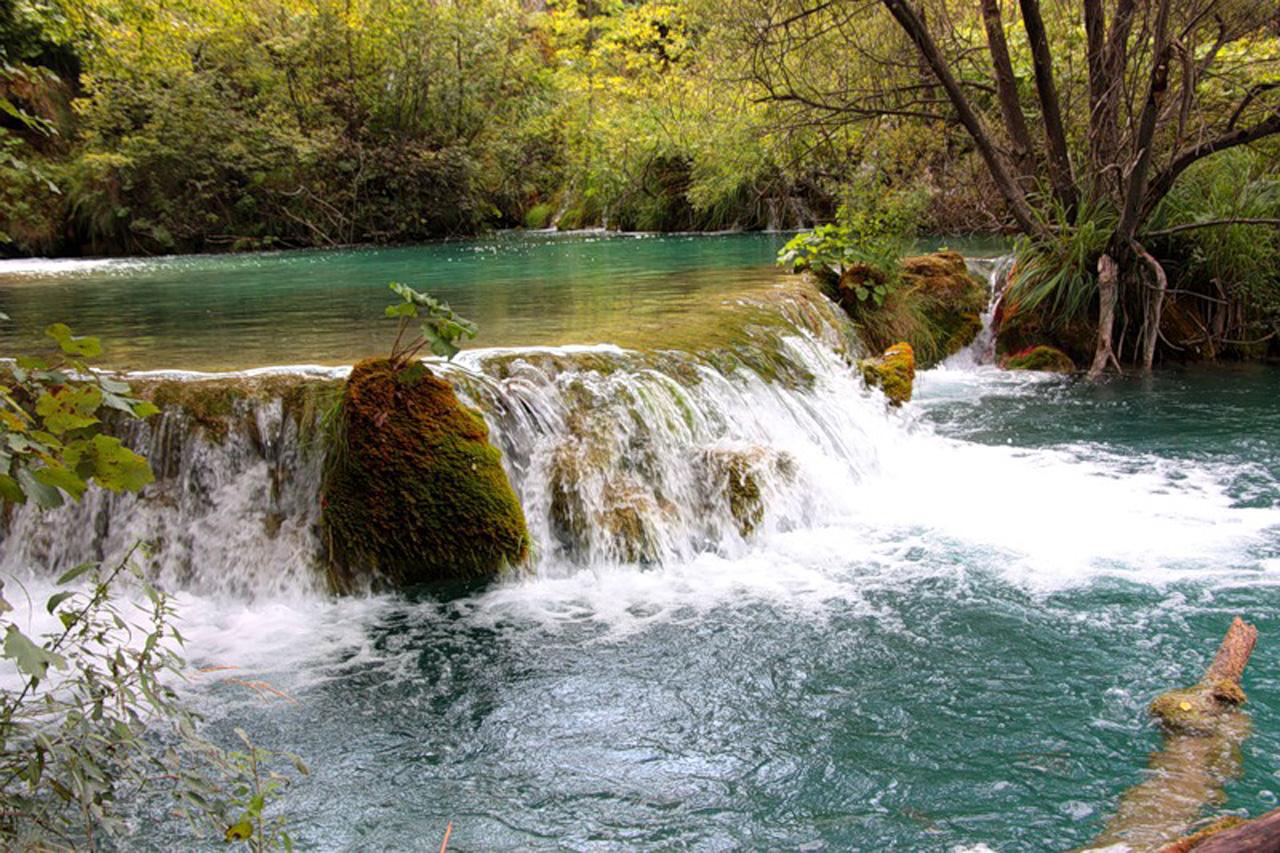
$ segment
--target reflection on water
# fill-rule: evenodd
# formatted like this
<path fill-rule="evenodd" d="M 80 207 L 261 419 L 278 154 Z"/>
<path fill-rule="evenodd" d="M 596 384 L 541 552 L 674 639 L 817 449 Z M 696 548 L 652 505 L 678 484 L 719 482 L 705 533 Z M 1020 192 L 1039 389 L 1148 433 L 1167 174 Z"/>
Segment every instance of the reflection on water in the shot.
<path fill-rule="evenodd" d="M 706 318 L 745 295 L 767 289 L 784 277 L 772 263 L 787 235 L 578 235 L 503 235 L 480 241 L 434 243 L 420 246 L 139 259 L 0 262 L 0 309 L 13 318 L 0 335 L 0 352 L 20 352 L 37 347 L 41 329 L 53 322 L 70 322 L 78 332 L 101 336 L 113 366 L 136 368 L 234 369 L 267 364 L 307 363 L 344 364 L 388 348 L 391 326 L 381 312 L 391 300 L 386 284 L 394 279 L 438 295 L 481 326 L 480 346 L 493 347 L 606 342 L 631 348 L 682 347 L 694 343 Z"/>

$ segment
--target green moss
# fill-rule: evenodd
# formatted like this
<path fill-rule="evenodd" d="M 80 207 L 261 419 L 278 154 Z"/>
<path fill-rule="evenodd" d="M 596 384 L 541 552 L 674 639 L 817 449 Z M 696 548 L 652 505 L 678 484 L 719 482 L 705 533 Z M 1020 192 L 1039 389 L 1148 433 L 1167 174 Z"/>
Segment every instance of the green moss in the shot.
<path fill-rule="evenodd" d="M 1006 359 L 1002 365 L 1005 369 L 1069 373 L 1074 372 L 1076 367 L 1070 356 L 1055 347 L 1044 345 L 1038 345 L 1026 349 Z"/>
<path fill-rule="evenodd" d="M 484 419 L 461 404 L 448 383 L 424 370 L 396 370 L 387 360 L 368 360 L 355 365 L 346 384 L 326 465 L 322 502 L 323 523 L 332 577 L 338 589 L 352 589 L 366 580 L 396 585 L 486 578 L 527 559 L 530 540 L 522 510 L 502 468 L 500 452 L 489 443 Z"/>
<path fill-rule="evenodd" d="M 281 400 L 285 415 L 295 421 L 303 438 L 314 433 L 324 411 L 337 396 L 342 384 L 337 381 L 290 374 L 279 374 L 255 377 L 221 377 L 209 379 L 173 380 L 139 380 L 131 383 L 136 393 L 164 410 L 182 410 L 212 441 L 223 442 L 237 425 L 253 431 L 251 401 Z"/>
<path fill-rule="evenodd" d="M 524 228 L 532 230 L 536 230 L 545 228 L 554 212 L 553 208 L 550 204 L 542 203 L 533 206 L 527 210 L 523 218 Z"/>
<path fill-rule="evenodd" d="M 928 255 L 906 258 L 901 261 L 900 280 L 880 306 L 855 299 L 855 284 L 882 283 L 883 276 L 877 270 L 861 265 L 852 266 L 834 287 L 828 285 L 828 293 L 840 303 L 855 322 L 862 343 L 870 351 L 882 351 L 896 341 L 909 342 L 923 366 L 935 363 L 969 345 L 982 330 L 981 315 L 987 305 L 989 293 L 985 284 L 970 273 L 963 257 L 956 252 L 939 252 Z"/>
<path fill-rule="evenodd" d="M 860 364 L 863 377 L 869 386 L 880 388 L 892 406 L 899 406 L 911 399 L 915 372 L 915 361 L 913 348 L 910 343 L 900 342 L 887 349 L 879 358 L 863 360 Z"/>

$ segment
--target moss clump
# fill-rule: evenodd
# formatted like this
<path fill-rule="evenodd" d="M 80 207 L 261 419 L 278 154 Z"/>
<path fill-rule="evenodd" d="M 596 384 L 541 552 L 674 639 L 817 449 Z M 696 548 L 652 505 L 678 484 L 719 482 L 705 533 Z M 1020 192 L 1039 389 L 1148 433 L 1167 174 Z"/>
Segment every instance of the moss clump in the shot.
<path fill-rule="evenodd" d="M 862 360 L 860 366 L 864 380 L 870 387 L 879 387 L 891 404 L 896 407 L 910 400 L 912 394 L 915 371 L 915 360 L 913 348 L 910 343 L 900 342 L 888 348 L 879 358 Z"/>
<path fill-rule="evenodd" d="M 1006 369 L 1011 370 L 1043 371 L 1047 372 L 1070 373 L 1075 372 L 1076 368 L 1075 364 L 1067 354 L 1061 350 L 1047 345 L 1037 345 L 1023 350 L 1005 359 L 1002 366 Z"/>
<path fill-rule="evenodd" d="M 1229 679 L 1214 683 L 1200 684 L 1193 687 L 1168 691 L 1155 699 L 1149 709 L 1167 732 L 1175 734 L 1213 734 L 1221 728 L 1221 719 L 1247 700 L 1244 692 L 1237 682 Z"/>
<path fill-rule="evenodd" d="M 479 414 L 461 404 L 450 385 L 420 365 L 400 368 L 382 358 L 358 363 L 350 373 L 334 425 L 323 487 L 322 512 L 331 573 L 338 588 L 349 589 L 367 581 L 397 585 L 486 578 L 527 559 L 530 540 L 522 510 L 503 469 L 499 451 L 488 442 L 488 428 Z"/>
<path fill-rule="evenodd" d="M 864 264 L 852 264 L 834 285 L 827 281 L 828 292 L 854 320 L 862 342 L 870 351 L 881 351 L 896 341 L 909 342 L 923 365 L 935 363 L 969 345 L 982 330 L 981 316 L 989 300 L 988 290 L 984 283 L 970 273 L 964 258 L 956 252 L 939 252 L 927 255 L 906 258 L 901 261 L 898 279 L 881 305 L 856 298 L 857 288 L 891 283 L 883 271 Z"/>

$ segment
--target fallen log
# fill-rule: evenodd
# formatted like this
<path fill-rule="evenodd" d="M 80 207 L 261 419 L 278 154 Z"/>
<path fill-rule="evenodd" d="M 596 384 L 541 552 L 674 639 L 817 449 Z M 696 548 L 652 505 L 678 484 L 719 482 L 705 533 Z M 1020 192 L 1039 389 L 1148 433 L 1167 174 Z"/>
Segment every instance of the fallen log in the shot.
<path fill-rule="evenodd" d="M 1183 849 L 1171 845 L 1196 838 L 1188 835 L 1207 806 L 1225 801 L 1224 784 L 1242 772 L 1240 747 L 1250 730 L 1250 719 L 1238 708 L 1247 699 L 1239 682 L 1257 641 L 1257 629 L 1236 616 L 1214 658 L 1197 685 L 1165 692 L 1154 700 L 1149 708 L 1164 732 L 1163 748 L 1150 757 L 1148 778 L 1123 794 L 1115 814 L 1089 849 L 1120 845 L 1132 850 L 1152 850 L 1170 847 L 1169 853 Z M 1207 842 L 1196 840 L 1194 849 L 1199 853 Z M 1200 838 L 1218 838 L 1217 834 Z"/>
<path fill-rule="evenodd" d="M 1162 848 L 1159 853 L 1238 853 L 1273 853 L 1280 850 L 1280 808 L 1253 820 L 1239 820 L 1223 827 L 1217 822 L 1201 832 Z"/>

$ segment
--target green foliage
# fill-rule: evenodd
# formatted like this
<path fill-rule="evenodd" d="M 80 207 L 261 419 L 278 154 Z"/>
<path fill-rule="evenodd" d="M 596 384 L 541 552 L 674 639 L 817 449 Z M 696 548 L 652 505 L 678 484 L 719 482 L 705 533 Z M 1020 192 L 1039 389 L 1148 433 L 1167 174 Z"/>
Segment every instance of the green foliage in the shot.
<path fill-rule="evenodd" d="M 554 212 L 550 204 L 543 203 L 532 206 L 525 214 L 523 220 L 524 227 L 531 230 L 537 230 L 547 227 Z"/>
<path fill-rule="evenodd" d="M 875 193 L 876 184 L 863 186 L 856 200 L 840 206 L 836 221 L 796 235 L 779 252 L 778 263 L 795 271 L 809 270 L 833 283 L 842 282 L 842 287 L 847 285 L 859 303 L 870 302 L 879 308 L 901 283 L 900 261 L 912 245 L 922 200 L 918 193 Z"/>
<path fill-rule="evenodd" d="M 197 832 L 228 836 L 243 821 L 242 812 L 256 820 L 255 832 L 243 839 L 256 851 L 290 843 L 279 825 L 262 823 L 262 803 L 278 791 L 284 777 L 273 773 L 264 787 L 257 753 L 249 764 L 242 753 L 226 753 L 197 734 L 198 719 L 185 705 L 171 682 L 183 679 L 182 636 L 172 625 L 176 614 L 167 595 L 149 584 L 130 554 L 110 569 L 93 562 L 75 567 L 58 578 L 59 591 L 49 597 L 45 608 L 61 627 L 36 640 L 27 636 L 10 616 L 15 608 L 0 596 L 0 627 L 4 632 L 3 659 L 10 662 L 22 679 L 22 690 L 0 692 L 0 839 L 6 846 L 28 849 L 96 847 L 108 839 L 122 841 L 132 833 L 129 818 L 136 811 L 138 799 L 159 791 L 173 800 L 175 814 L 188 820 Z M 145 595 L 146 605 L 124 606 L 113 595 L 127 578 Z M 306 769 L 296 757 L 287 756 L 302 773 Z"/>
<path fill-rule="evenodd" d="M 31 498 L 44 508 L 60 507 L 66 495 L 78 501 L 91 482 L 112 491 L 136 491 L 154 479 L 147 461 L 101 430 L 107 412 L 118 412 L 129 418 L 146 418 L 158 411 L 152 404 L 132 397 L 127 383 L 92 369 L 88 361 L 102 353 L 98 338 L 76 336 L 64 324 L 53 324 L 45 333 L 57 345 L 55 353 L 41 357 L 20 357 L 0 370 L 0 499 L 9 503 L 24 503 Z"/>
<path fill-rule="evenodd" d="M 1021 238 L 1015 248 L 1017 264 L 1007 289 L 1004 302 L 1008 316 L 1044 310 L 1060 325 L 1085 315 L 1097 293 L 1096 267 L 1098 259 L 1106 248 L 1117 222 L 1116 212 L 1105 202 L 1082 203 L 1073 220 L 1059 202 L 1050 205 L 1046 233 L 1052 236 L 1043 239 Z"/>
<path fill-rule="evenodd" d="M 389 359 L 396 364 L 405 364 L 425 346 L 434 354 L 450 360 L 461 350 L 456 343 L 463 337 L 474 338 L 479 329 L 475 324 L 452 311 L 447 303 L 394 281 L 388 287 L 402 299 L 384 309 L 386 317 L 399 318 L 399 328 Z M 405 333 L 413 320 L 421 320 L 417 337 L 405 341 Z"/>
<path fill-rule="evenodd" d="M 265 819 L 262 808 L 286 778 L 260 767 L 272 755 L 250 747 L 250 754 L 223 751 L 197 734 L 198 717 L 187 708 L 172 684 L 185 677 L 181 636 L 173 625 L 175 610 L 166 594 L 150 584 L 130 553 L 112 567 L 87 562 L 62 573 L 44 609 L 60 628 L 37 638 L 25 632 L 0 582 L 0 658 L 10 663 L 22 689 L 0 691 L 0 841 L 6 849 L 98 848 L 106 840 L 118 843 L 130 835 L 139 800 L 159 793 L 173 800 L 176 814 L 188 820 L 197 832 L 227 836 L 248 817 L 253 831 L 242 839 L 255 851 L 291 843 L 278 818 Z M 81 498 L 91 483 L 115 492 L 136 492 L 154 479 L 148 462 L 102 430 L 108 411 L 133 419 L 155 415 L 155 405 L 132 397 L 128 384 L 92 369 L 87 362 L 102 353 L 99 339 L 74 335 L 66 325 L 54 324 L 45 331 L 57 350 L 47 357 L 20 357 L 6 366 L 0 401 L 0 495 L 7 504 L 33 501 L 43 509 Z M 127 580 L 145 603 L 124 605 L 114 597 Z M 287 756 L 304 773 L 300 760 Z"/>
<path fill-rule="evenodd" d="M 1273 224 L 1230 224 L 1233 219 L 1280 219 L 1280 175 L 1273 160 L 1256 151 L 1233 150 L 1202 162 L 1186 173 L 1160 206 L 1151 230 L 1214 222 L 1223 223 L 1180 231 L 1161 239 L 1162 255 L 1180 259 L 1172 268 L 1171 287 L 1203 293 L 1212 298 L 1226 298 L 1242 303 L 1266 325 L 1280 325 L 1280 229 Z"/>

